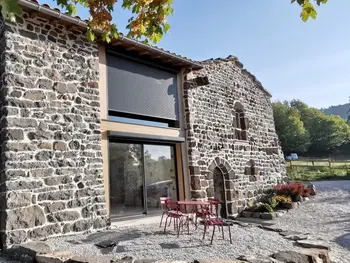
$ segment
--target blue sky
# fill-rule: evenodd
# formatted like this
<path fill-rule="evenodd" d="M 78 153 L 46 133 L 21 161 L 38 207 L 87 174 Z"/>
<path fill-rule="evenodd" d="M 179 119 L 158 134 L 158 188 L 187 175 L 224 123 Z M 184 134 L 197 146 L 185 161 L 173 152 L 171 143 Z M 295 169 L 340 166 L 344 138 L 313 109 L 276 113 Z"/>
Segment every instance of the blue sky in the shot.
<path fill-rule="evenodd" d="M 295 4 L 291 5 L 289 0 L 174 0 L 174 15 L 169 18 L 171 29 L 158 46 L 196 60 L 201 60 L 232 55 L 237 56 L 247 69 L 255 75 L 272 94 L 274 100 L 299 99 L 314 107 L 324 107 L 346 103 L 350 94 L 350 36 L 349 32 L 350 22 L 350 0 L 344 0 L 330 1 L 325 5 L 318 7 L 318 18 L 305 23 L 299 19 L 300 8 Z M 115 7 L 115 21 L 119 28 L 123 32 L 130 14 Z M 80 8 L 79 15 L 87 18 L 87 12 Z M 52 5 L 52 0 L 40 0 L 40 4 L 45 2 Z"/>

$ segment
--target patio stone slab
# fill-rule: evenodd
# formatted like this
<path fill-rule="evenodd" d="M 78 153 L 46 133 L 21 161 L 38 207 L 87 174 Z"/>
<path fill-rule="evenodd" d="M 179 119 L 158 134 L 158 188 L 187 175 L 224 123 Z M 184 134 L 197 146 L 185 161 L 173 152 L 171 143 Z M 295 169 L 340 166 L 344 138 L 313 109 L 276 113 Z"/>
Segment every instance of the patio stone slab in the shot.
<path fill-rule="evenodd" d="M 280 235 L 287 239 L 295 241 L 301 240 L 305 240 L 309 238 L 309 234 L 302 233 L 297 231 L 281 231 L 283 232 L 279 232 Z"/>
<path fill-rule="evenodd" d="M 202 260 L 200 261 L 194 261 L 194 263 L 197 263 L 195 262 L 200 263 L 247 263 L 246 261 L 236 260 Z"/>
<path fill-rule="evenodd" d="M 329 251 L 324 249 L 301 249 L 303 250 L 293 251 L 281 251 L 273 254 L 272 257 L 282 262 L 295 263 L 308 263 L 312 262 L 323 263 L 330 263 L 332 262 L 329 255 Z"/>
<path fill-rule="evenodd" d="M 116 256 L 77 256 L 72 254 L 72 253 L 64 251 L 65 252 L 56 252 L 47 254 L 37 255 L 35 258 L 37 263 L 134 263 L 152 263 L 157 261 L 155 260 L 146 260 L 142 261 L 136 260 L 136 261 L 131 257 L 126 257 L 121 259 L 116 257 Z"/>
<path fill-rule="evenodd" d="M 47 243 L 43 242 L 32 242 L 28 243 L 19 245 L 14 245 L 10 250 L 11 252 L 18 253 L 23 255 L 27 255 L 33 257 L 34 257 L 38 254 L 45 254 L 50 253 L 53 251 L 49 245 Z"/>
<path fill-rule="evenodd" d="M 305 248 L 310 248 L 323 249 L 330 250 L 330 247 L 326 244 L 323 242 L 319 240 L 300 240 L 296 242 L 298 243 L 297 244 Z"/>

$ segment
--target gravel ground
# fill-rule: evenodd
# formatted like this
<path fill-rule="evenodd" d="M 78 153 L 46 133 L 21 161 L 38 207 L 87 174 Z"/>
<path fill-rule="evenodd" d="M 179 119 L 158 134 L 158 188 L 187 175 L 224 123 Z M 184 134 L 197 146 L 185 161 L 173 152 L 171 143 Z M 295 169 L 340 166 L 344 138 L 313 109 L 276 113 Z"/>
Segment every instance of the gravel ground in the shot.
<path fill-rule="evenodd" d="M 222 240 L 221 234 L 217 233 L 214 238 L 214 244 L 210 247 L 210 234 L 202 241 L 203 226 L 196 230 L 192 227 L 190 236 L 182 233 L 178 239 L 171 227 L 165 236 L 157 223 L 130 227 L 120 227 L 114 230 L 107 231 L 90 234 L 49 239 L 47 243 L 57 251 L 70 251 L 80 255 L 97 255 L 110 254 L 118 257 L 131 256 L 135 258 L 178 260 L 211 259 L 233 259 L 241 255 L 267 256 L 280 250 L 293 250 L 293 242 L 283 238 L 277 233 L 264 230 L 257 227 L 244 227 L 237 225 L 231 226 L 233 245 L 227 240 Z M 350 263 L 350 181 L 315 182 L 318 193 L 316 198 L 304 203 L 298 208 L 290 211 L 282 217 L 270 222 L 274 222 L 275 226 L 284 230 L 293 230 L 310 234 L 312 238 L 320 238 L 331 246 L 333 259 L 338 263 Z M 94 244 L 108 240 L 112 240 L 118 242 L 116 247 L 101 249 L 95 246 Z M 228 229 L 224 236 L 228 238 Z M 0 263 L 8 262 L 0 259 Z"/>
<path fill-rule="evenodd" d="M 276 246 L 280 249 L 290 249 L 291 243 L 280 236 L 279 234 L 266 231 L 256 227 L 246 228 L 236 225 L 232 226 L 231 229 L 233 244 L 229 244 L 229 240 L 222 240 L 221 234 L 215 235 L 213 245 L 209 247 L 211 235 L 207 235 L 206 239 L 202 242 L 203 227 L 201 226 L 196 231 L 193 227 L 189 235 L 182 233 L 178 239 L 172 227 L 166 236 L 160 229 L 158 223 L 154 224 L 134 227 L 128 227 L 118 228 L 117 230 L 89 235 L 83 235 L 78 237 L 62 238 L 56 238 L 49 241 L 51 246 L 55 245 L 56 250 L 65 250 L 72 251 L 77 254 L 84 255 L 90 254 L 99 255 L 107 253 L 113 254 L 119 257 L 130 256 L 140 259 L 144 258 L 153 259 L 176 260 L 213 259 L 233 259 L 241 255 L 268 255 L 276 251 Z M 117 247 L 110 249 L 100 249 L 93 244 L 106 240 L 111 240 L 118 241 Z M 228 236 L 228 229 L 225 233 L 226 239 Z"/>
<path fill-rule="evenodd" d="M 337 262 L 350 263 L 350 181 L 324 181 L 314 183 L 316 187 L 318 195 L 315 199 L 305 202 L 298 208 L 293 210 L 282 217 L 276 220 L 276 226 L 283 229 L 299 231 L 305 233 L 310 233 L 310 236 L 314 238 L 319 238 L 330 244 L 333 258 Z"/>

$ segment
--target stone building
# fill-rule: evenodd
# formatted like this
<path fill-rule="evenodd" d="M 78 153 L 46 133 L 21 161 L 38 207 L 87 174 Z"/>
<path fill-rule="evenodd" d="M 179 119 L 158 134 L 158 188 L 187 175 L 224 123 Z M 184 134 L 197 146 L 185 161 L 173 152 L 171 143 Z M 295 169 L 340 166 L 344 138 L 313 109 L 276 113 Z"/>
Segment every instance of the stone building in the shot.
<path fill-rule="evenodd" d="M 111 222 L 124 218 L 159 213 L 159 197 L 169 195 L 174 199 L 204 199 L 214 196 L 223 202 L 228 216 L 237 214 L 251 200 L 257 197 L 263 190 L 283 181 L 286 175 L 283 158 L 275 131 L 269 94 L 235 57 L 198 62 L 122 36 L 110 44 L 90 42 L 85 39 L 86 23 L 78 17 L 71 17 L 45 5 L 29 0 L 18 0 L 24 11 L 15 23 L 1 20 L 0 27 L 1 150 L 0 203 L 0 216 L 1 246 L 7 247 L 11 245 L 69 233 L 104 228 Z"/>
<path fill-rule="evenodd" d="M 196 198 L 203 198 L 214 197 L 225 203 L 228 215 L 234 215 L 238 213 L 267 188 L 283 182 L 286 176 L 283 155 L 279 146 L 277 135 L 275 131 L 272 107 L 270 100 L 271 95 L 252 74 L 245 70 L 236 57 L 230 56 L 225 59 L 213 59 L 202 62 L 203 69 L 187 73 L 184 85 L 184 95 L 189 167 L 191 179 L 191 197 Z"/>

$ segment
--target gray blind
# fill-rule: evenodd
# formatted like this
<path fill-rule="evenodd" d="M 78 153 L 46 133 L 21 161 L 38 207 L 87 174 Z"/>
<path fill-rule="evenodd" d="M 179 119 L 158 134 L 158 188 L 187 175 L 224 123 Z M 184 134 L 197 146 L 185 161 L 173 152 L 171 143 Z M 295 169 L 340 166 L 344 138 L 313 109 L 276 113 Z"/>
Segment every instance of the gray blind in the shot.
<path fill-rule="evenodd" d="M 165 71 L 109 54 L 107 56 L 108 102 L 108 106 L 109 110 L 146 116 L 175 120 L 179 120 L 178 111 L 177 74 Z"/>

